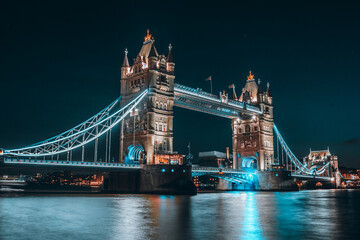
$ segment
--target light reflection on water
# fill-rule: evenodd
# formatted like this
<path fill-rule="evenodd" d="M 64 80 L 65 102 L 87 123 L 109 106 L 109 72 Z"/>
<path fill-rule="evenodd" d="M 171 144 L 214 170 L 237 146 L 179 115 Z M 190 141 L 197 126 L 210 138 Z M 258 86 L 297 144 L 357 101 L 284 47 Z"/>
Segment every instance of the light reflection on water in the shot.
<path fill-rule="evenodd" d="M 61 196 L 52 195 L 7 197 L 0 197 L 0 239 L 353 239 L 360 235 L 360 191 L 332 190 L 319 190 L 317 191 L 285 192 L 232 192 L 201 194 L 194 196 L 121 195 Z"/>

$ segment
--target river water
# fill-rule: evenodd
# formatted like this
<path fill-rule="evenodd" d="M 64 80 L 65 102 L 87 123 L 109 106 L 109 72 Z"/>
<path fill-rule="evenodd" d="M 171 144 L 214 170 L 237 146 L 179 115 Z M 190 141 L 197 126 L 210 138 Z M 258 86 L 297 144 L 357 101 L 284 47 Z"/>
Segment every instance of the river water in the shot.
<path fill-rule="evenodd" d="M 315 190 L 313 191 L 287 192 L 240 192 L 202 193 L 195 196 L 130 195 L 48 195 L 26 196 L 0 196 L 0 239 L 77 239 L 223 239 L 359 239 L 360 233 L 360 190 Z"/>

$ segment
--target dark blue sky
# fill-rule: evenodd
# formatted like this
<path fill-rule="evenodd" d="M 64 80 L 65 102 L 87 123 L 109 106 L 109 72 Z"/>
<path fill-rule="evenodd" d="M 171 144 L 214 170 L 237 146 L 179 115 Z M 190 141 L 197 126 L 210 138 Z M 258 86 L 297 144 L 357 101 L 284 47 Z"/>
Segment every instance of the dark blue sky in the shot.
<path fill-rule="evenodd" d="M 263 82 L 263 87 L 270 81 L 273 96 L 275 122 L 289 145 L 300 159 L 311 149 L 324 149 L 329 146 L 332 153 L 337 154 L 343 165 L 360 167 L 360 111 L 358 106 L 360 81 L 360 10 L 355 3 L 347 2 L 285 3 L 250 1 L 235 5 L 224 2 L 212 4 L 208 1 L 189 5 L 180 5 L 165 1 L 160 2 L 110 3 L 84 1 L 75 3 L 66 1 L 20 2 L 3 1 L 0 5 L 0 71 L 1 91 L 0 146 L 6 148 L 26 145 L 52 136 L 71 127 L 93 115 L 119 95 L 120 69 L 124 54 L 124 49 L 128 47 L 130 59 L 135 58 L 141 47 L 144 36 L 148 27 L 155 38 L 159 53 L 167 53 L 167 44 L 172 43 L 176 67 L 176 82 L 208 90 L 209 86 L 204 80 L 209 74 L 213 76 L 214 91 L 221 91 L 234 82 L 240 92 L 250 69 Z M 224 151 L 226 146 L 231 146 L 231 129 L 229 120 L 176 108 L 174 121 L 175 149 L 185 154 L 187 143 L 191 139 L 194 152 L 213 150 Z"/>

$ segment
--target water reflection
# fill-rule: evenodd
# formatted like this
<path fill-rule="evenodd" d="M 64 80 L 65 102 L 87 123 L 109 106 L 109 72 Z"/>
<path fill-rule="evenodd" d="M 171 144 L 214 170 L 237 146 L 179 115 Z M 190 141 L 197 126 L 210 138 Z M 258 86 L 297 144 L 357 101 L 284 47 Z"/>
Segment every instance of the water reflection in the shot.
<path fill-rule="evenodd" d="M 235 192 L 200 194 L 193 196 L 122 195 L 96 196 L 34 196 L 0 197 L 0 239 L 153 239 L 330 239 L 338 239 L 355 238 L 359 235 L 360 191 L 323 190 L 317 191 L 285 192 L 281 193 L 271 192 Z"/>
<path fill-rule="evenodd" d="M 244 206 L 244 214 L 242 219 L 242 223 L 241 230 L 242 228 L 241 236 L 243 236 L 245 240 L 246 239 L 263 239 L 262 233 L 261 222 L 259 218 L 258 207 L 261 203 L 257 203 L 257 199 L 255 197 L 255 193 L 253 192 L 249 192 L 244 196 L 246 196 L 245 201 L 241 201 Z"/>

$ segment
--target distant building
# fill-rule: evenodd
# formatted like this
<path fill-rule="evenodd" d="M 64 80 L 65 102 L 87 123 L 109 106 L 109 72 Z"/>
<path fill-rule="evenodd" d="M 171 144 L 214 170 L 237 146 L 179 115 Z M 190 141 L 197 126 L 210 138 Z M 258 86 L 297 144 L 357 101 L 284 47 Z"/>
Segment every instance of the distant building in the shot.
<path fill-rule="evenodd" d="M 359 180 L 360 178 L 360 170 L 346 168 L 342 168 L 341 170 L 340 168 L 340 172 L 344 179 L 349 180 Z"/>
<path fill-rule="evenodd" d="M 330 153 L 329 148 L 326 150 L 322 150 L 314 151 L 310 150 L 309 154 L 303 158 L 303 164 L 310 170 L 315 172 L 320 169 L 325 165 L 329 163 L 330 163 L 328 168 L 324 174 L 326 176 L 334 177 L 338 179 L 339 179 L 339 176 L 337 176 L 339 172 L 338 163 L 338 157 Z"/>
<path fill-rule="evenodd" d="M 232 167 L 232 155 L 230 154 L 225 153 L 217 151 L 210 151 L 206 152 L 200 152 L 199 155 L 199 164 L 200 166 L 215 167 L 221 167 L 219 166 L 228 167 Z"/>
<path fill-rule="evenodd" d="M 218 178 L 207 175 L 203 175 L 205 176 L 197 176 L 193 177 L 193 179 L 194 183 L 197 188 L 198 191 L 214 190 L 216 189 L 216 185 L 219 183 L 219 179 Z"/>

